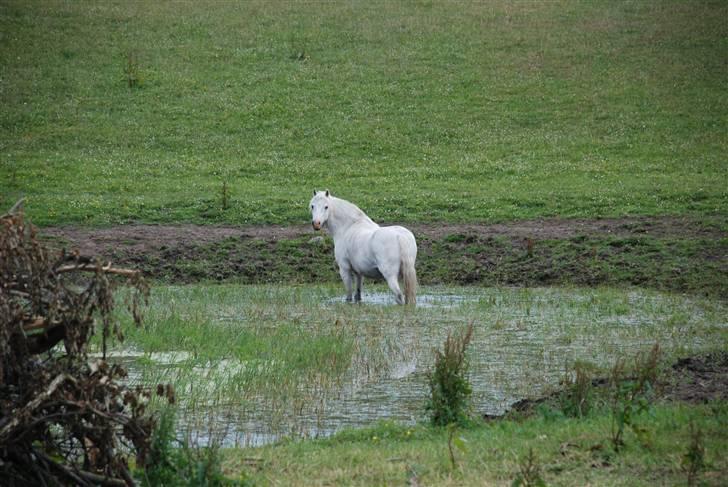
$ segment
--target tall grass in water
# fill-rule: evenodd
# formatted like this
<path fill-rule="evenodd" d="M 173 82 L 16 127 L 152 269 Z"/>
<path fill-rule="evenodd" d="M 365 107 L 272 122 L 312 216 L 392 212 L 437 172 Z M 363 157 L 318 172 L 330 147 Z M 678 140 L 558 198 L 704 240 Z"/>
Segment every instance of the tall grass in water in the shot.
<path fill-rule="evenodd" d="M 589 363 L 581 361 L 576 361 L 572 370 L 566 370 L 561 385 L 565 388 L 559 395 L 560 409 L 566 416 L 575 417 L 582 417 L 587 415 L 593 407 L 593 398 L 592 377 L 596 371 L 596 367 Z"/>
<path fill-rule="evenodd" d="M 207 431 L 207 421 L 230 425 L 228 444 L 246 444 L 288 435 L 301 436 L 328 434 L 343 426 L 364 426 L 380 419 L 417 420 L 429 418 L 423 407 L 430 391 L 426 371 L 434 370 L 435 348 L 442 350 L 449 330 L 458 330 L 462 323 L 474 323 L 467 351 L 467 374 L 473 390 L 467 401 L 480 413 L 500 414 L 517 399 L 536 396 L 554 388 L 564 376 L 563 363 L 590 362 L 606 371 L 622 354 L 632 355 L 646 343 L 658 341 L 669 355 L 700 352 L 727 343 L 723 323 L 727 308 L 722 303 L 648 291 L 605 289 L 572 289 L 422 288 L 423 306 L 405 312 L 395 307 L 366 302 L 358 307 L 338 302 L 341 286 L 289 286 L 194 285 L 190 286 L 159 286 L 153 290 L 144 330 L 132 327 L 131 317 L 123 318 L 127 347 L 142 354 L 131 368 L 133 381 L 173 383 L 180 403 L 180 420 L 187 426 Z M 586 416 L 592 398 L 574 395 L 575 410 Z M 386 287 L 372 286 L 371 292 L 387 293 Z M 458 333 L 452 332 L 451 345 Z"/>

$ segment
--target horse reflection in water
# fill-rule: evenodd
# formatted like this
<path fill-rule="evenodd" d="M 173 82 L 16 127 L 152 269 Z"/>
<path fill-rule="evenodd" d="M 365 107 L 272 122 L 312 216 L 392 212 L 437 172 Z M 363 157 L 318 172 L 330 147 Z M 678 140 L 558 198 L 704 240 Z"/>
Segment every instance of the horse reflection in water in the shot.
<path fill-rule="evenodd" d="M 393 293 L 398 304 L 415 304 L 417 281 L 415 266 L 417 247 L 412 231 L 400 226 L 381 227 L 373 221 L 357 206 L 345 200 L 333 196 L 327 191 L 315 191 L 310 203 L 313 229 L 318 230 L 324 229 L 333 237 L 335 249 L 335 257 L 347 294 L 347 301 L 361 302 L 362 277 L 384 279 Z M 399 281 L 402 277 L 404 292 L 400 288 Z M 352 293 L 354 280 L 356 284 L 356 293 Z"/>

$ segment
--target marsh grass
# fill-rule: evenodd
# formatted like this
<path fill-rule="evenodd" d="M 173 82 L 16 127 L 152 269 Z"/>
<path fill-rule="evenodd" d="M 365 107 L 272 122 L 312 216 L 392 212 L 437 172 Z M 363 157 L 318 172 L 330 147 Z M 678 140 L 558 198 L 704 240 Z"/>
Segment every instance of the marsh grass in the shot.
<path fill-rule="evenodd" d="M 560 410 L 566 415 L 573 417 L 582 417 L 588 414 L 594 406 L 595 399 L 593 396 L 592 380 L 598 369 L 593 364 L 581 361 L 577 361 L 571 369 L 567 368 L 560 385 L 563 389 L 559 395 Z"/>
<path fill-rule="evenodd" d="M 221 424 L 227 425 L 225 445 L 261 444 L 286 436 L 326 436 L 346 427 L 359 427 L 385 418 L 410 424 L 426 418 L 427 372 L 435 366 L 432 351 L 444 342 L 449 331 L 472 321 L 474 330 L 469 347 L 470 364 L 467 378 L 472 385 L 472 406 L 477 413 L 500 414 L 514 401 L 553 390 L 563 378 L 563 363 L 591 362 L 604 376 L 618 357 L 634 355 L 648 343 L 660 342 L 666 356 L 712 350 L 727 344 L 724 303 L 647 291 L 608 289 L 567 289 L 423 288 L 421 292 L 429 306 L 408 310 L 367 300 L 356 306 L 338 302 L 340 286 L 290 286 L 193 285 L 189 286 L 158 286 L 153 290 L 144 329 L 133 329 L 129 317 L 122 316 L 127 349 L 141 353 L 141 358 L 129 357 L 132 381 L 144 383 L 173 383 L 180 405 L 179 422 L 204 436 Z M 369 293 L 387 295 L 386 286 L 372 286 Z"/>
<path fill-rule="evenodd" d="M 146 487 L 191 485 L 198 486 L 218 487 L 240 485 L 247 485 L 242 481 L 232 481 L 223 475 L 221 464 L 221 458 L 219 445 L 211 445 L 201 448 L 194 445 L 187 439 L 179 440 L 178 435 L 174 409 L 166 409 L 160 415 L 145 463 L 137 466 L 136 476 L 141 478 L 141 485 Z"/>

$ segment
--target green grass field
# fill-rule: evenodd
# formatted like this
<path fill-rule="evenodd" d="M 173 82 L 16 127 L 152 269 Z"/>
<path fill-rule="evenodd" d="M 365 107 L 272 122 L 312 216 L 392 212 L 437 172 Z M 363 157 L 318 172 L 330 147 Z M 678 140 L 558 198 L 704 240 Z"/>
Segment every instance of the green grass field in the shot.
<path fill-rule="evenodd" d="M 728 3 L 718 1 L 684 2 L 338 2 L 334 4 L 287 2 L 81 2 L 1 0 L 0 5 L 0 207 L 8 207 L 25 195 L 28 214 L 37 225 L 77 223 L 100 225 L 131 221 L 159 222 L 294 223 L 306 221 L 306 201 L 314 188 L 327 188 L 356 203 L 379 221 L 491 221 L 550 216 L 688 215 L 725 214 L 728 209 L 728 108 L 726 64 Z M 223 209 L 223 183 L 227 184 L 228 209 Z"/>
<path fill-rule="evenodd" d="M 706 468 L 700 474 L 698 485 L 721 486 L 727 469 L 724 426 L 728 412 L 724 405 L 712 408 L 704 406 L 662 405 L 655 408 L 645 423 L 653 435 L 649 449 L 633 443 L 619 455 L 612 454 L 604 439 L 610 427 L 608 414 L 597 414 L 585 419 L 535 417 L 526 420 L 492 423 L 457 432 L 465 446 L 464 452 L 455 448 L 456 465 L 453 469 L 449 456 L 447 431 L 421 426 L 409 427 L 386 423 L 358 431 L 349 431 L 334 438 L 308 443 L 293 442 L 277 446 L 223 453 L 223 470 L 232 477 L 242 479 L 252 485 L 366 486 L 373 485 L 505 486 L 530 484 L 515 484 L 530 448 L 534 452 L 536 466 L 544 483 L 531 485 L 581 486 L 590 485 L 628 487 L 662 485 L 688 485 L 683 461 L 690 444 L 690 423 L 703 431 Z"/>

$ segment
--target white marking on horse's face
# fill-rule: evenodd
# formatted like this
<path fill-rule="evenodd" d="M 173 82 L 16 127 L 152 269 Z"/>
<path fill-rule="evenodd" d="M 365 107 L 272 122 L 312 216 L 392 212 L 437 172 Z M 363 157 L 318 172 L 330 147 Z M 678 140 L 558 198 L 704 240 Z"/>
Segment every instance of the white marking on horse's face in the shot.
<path fill-rule="evenodd" d="M 326 195 L 326 191 L 320 191 L 315 194 L 310 203 L 310 209 L 312 216 L 312 225 L 315 230 L 320 230 L 327 222 L 329 215 L 330 197 Z"/>

